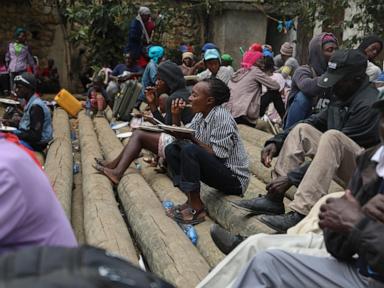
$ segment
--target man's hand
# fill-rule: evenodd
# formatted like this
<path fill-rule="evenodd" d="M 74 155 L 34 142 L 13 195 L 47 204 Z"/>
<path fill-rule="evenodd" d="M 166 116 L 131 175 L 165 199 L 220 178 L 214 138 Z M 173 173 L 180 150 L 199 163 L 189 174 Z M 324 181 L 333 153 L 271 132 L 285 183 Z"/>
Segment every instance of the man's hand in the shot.
<path fill-rule="evenodd" d="M 361 220 L 364 216 L 360 205 L 356 199 L 352 195 L 350 190 L 346 190 L 346 192 L 344 196 L 340 198 L 329 198 L 320 208 L 319 221 L 319 225 L 321 229 L 327 228 L 334 231 L 339 232 L 350 232 Z"/>
<path fill-rule="evenodd" d="M 145 95 L 148 105 L 156 105 L 156 88 L 154 87 L 147 87 L 145 90 Z"/>
<path fill-rule="evenodd" d="M 384 194 L 378 194 L 372 198 L 363 206 L 362 211 L 368 216 L 376 220 L 377 221 L 384 223 Z"/>
<path fill-rule="evenodd" d="M 271 166 L 272 158 L 276 156 L 277 150 L 276 146 L 274 143 L 270 143 L 262 149 L 261 154 L 261 161 L 264 166 L 268 168 L 272 167 Z"/>

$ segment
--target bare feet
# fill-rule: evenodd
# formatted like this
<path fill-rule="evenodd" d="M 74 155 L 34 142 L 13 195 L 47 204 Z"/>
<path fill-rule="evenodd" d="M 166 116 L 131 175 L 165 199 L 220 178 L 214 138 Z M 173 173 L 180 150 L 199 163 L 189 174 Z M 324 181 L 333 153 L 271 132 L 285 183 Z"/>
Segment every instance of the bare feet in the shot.
<path fill-rule="evenodd" d="M 121 177 L 120 176 L 115 174 L 112 169 L 110 169 L 100 165 L 101 164 L 95 164 L 97 165 L 93 166 L 94 168 L 109 179 L 113 184 L 117 185 L 119 182 Z"/>
<path fill-rule="evenodd" d="M 266 187 L 269 197 L 274 198 L 283 198 L 285 194 L 285 192 L 294 184 L 292 184 L 287 176 L 281 176 L 271 181 Z"/>
<path fill-rule="evenodd" d="M 102 166 L 106 168 L 113 169 L 117 166 L 115 164 L 114 161 L 110 162 L 109 162 L 103 159 L 99 158 L 94 158 L 96 162 L 96 164 Z"/>

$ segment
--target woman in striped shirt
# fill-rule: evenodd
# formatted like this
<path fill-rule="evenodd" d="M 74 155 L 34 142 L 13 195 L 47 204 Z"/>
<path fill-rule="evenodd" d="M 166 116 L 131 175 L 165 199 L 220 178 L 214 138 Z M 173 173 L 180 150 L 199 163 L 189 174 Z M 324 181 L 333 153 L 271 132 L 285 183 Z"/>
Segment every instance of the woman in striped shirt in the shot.
<path fill-rule="evenodd" d="M 165 147 L 165 153 L 169 171 L 175 184 L 189 197 L 187 203 L 177 206 L 168 212 L 178 223 L 195 224 L 204 221 L 205 209 L 200 197 L 200 181 L 227 194 L 242 195 L 248 187 L 250 173 L 248 169 L 249 163 L 248 158 L 238 132 L 236 123 L 229 111 L 222 106 L 230 97 L 229 88 L 220 79 L 207 79 L 196 84 L 189 99 L 192 105 L 192 110 L 196 115 L 188 126 L 195 130 L 195 134 L 175 133 L 174 136 L 180 139 Z M 179 125 L 180 114 L 186 104 L 182 99 L 172 101 L 173 124 Z"/>

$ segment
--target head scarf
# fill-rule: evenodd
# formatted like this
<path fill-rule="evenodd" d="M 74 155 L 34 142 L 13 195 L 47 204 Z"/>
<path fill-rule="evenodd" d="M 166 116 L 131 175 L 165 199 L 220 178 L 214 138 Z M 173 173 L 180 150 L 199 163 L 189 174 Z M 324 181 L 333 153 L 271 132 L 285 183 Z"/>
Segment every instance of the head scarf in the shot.
<path fill-rule="evenodd" d="M 364 50 L 370 46 L 371 44 L 375 43 L 379 43 L 381 48 L 380 47 L 380 51 L 382 50 L 383 46 L 383 40 L 379 37 L 375 35 L 371 35 L 364 38 L 361 43 L 358 47 L 358 49 L 364 52 Z"/>
<path fill-rule="evenodd" d="M 16 38 L 19 37 L 20 34 L 22 33 L 26 33 L 26 30 L 24 28 L 20 27 L 18 27 L 15 31 L 15 36 Z"/>
<path fill-rule="evenodd" d="M 138 14 L 141 15 L 150 15 L 151 13 L 150 9 L 148 7 L 142 6 L 139 8 Z"/>
<path fill-rule="evenodd" d="M 258 43 L 253 43 L 249 48 L 250 51 L 258 52 L 262 52 L 262 45 Z"/>
<path fill-rule="evenodd" d="M 250 50 L 244 53 L 241 64 L 242 67 L 249 70 L 255 64 L 257 60 L 263 57 L 263 55 L 261 52 L 257 51 L 252 51 Z"/>
<path fill-rule="evenodd" d="M 159 62 L 159 58 L 160 59 L 163 57 L 164 53 L 164 49 L 160 46 L 151 46 L 148 51 L 148 54 L 149 58 L 153 60 L 157 63 Z"/>
<path fill-rule="evenodd" d="M 193 59 L 194 58 L 194 54 L 191 52 L 184 52 L 182 55 L 182 60 L 186 59 L 184 58 L 189 58 Z"/>
<path fill-rule="evenodd" d="M 221 57 L 222 61 L 225 61 L 229 63 L 229 65 L 232 65 L 233 61 L 233 57 L 232 59 L 231 55 L 227 54 L 223 54 Z"/>

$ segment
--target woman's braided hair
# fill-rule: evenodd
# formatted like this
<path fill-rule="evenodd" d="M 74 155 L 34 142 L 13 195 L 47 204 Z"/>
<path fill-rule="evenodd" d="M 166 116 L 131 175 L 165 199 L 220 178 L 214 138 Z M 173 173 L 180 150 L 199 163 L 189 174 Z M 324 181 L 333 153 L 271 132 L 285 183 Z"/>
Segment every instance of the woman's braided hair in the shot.
<path fill-rule="evenodd" d="M 202 81 L 207 83 L 209 87 L 209 92 L 211 96 L 215 99 L 215 104 L 218 106 L 228 101 L 230 97 L 230 90 L 226 84 L 221 80 L 216 78 L 209 78 Z"/>

